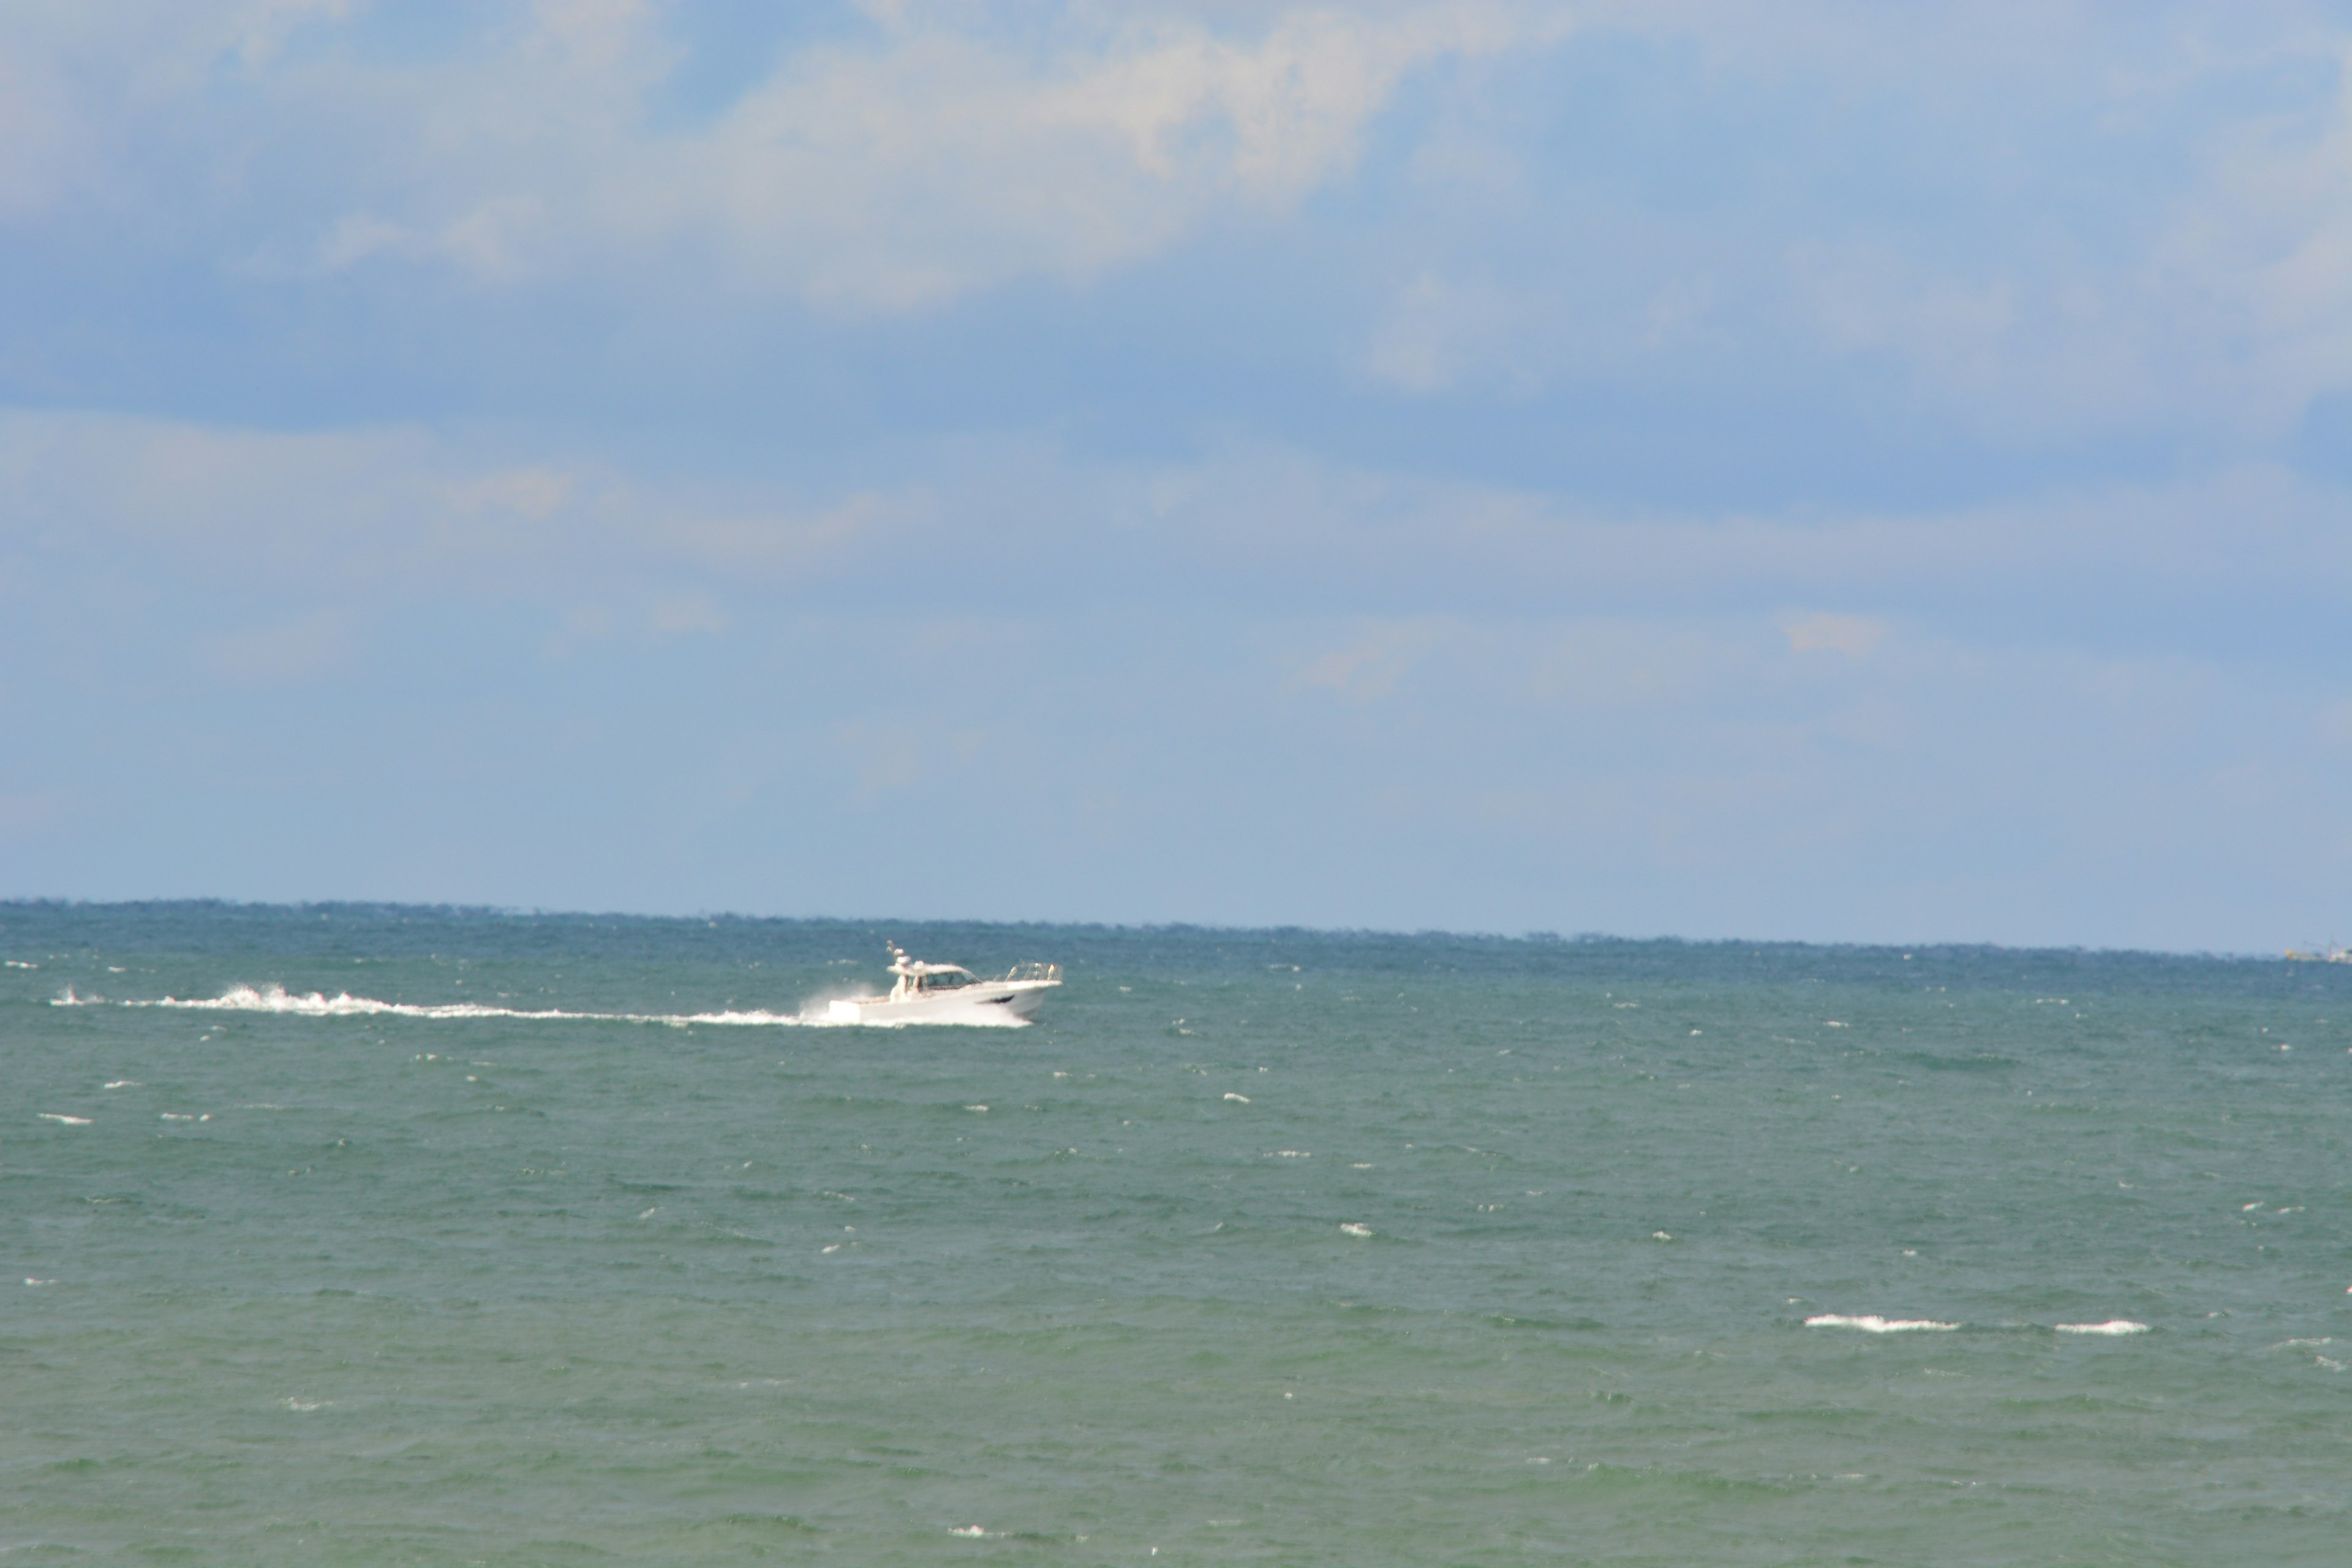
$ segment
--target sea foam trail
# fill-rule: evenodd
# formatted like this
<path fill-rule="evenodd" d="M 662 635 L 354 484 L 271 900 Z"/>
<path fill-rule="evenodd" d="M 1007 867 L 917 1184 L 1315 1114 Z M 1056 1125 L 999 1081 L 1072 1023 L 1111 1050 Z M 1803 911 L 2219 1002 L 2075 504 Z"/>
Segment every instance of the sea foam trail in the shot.
<path fill-rule="evenodd" d="M 320 1017 L 394 1016 L 438 1020 L 499 1018 L 528 1020 L 616 1022 L 682 1027 L 698 1025 L 788 1026 L 821 1026 L 828 1021 L 820 1016 L 782 1014 L 762 1010 L 738 1010 L 677 1015 L 620 1014 L 554 1009 L 524 1009 L 470 1003 L 431 1005 L 395 1003 L 342 993 L 330 998 L 322 993 L 292 994 L 278 984 L 257 987 L 239 984 L 211 999 L 129 999 L 117 1002 L 80 997 L 70 991 L 51 1004 L 59 1006 L 100 1005 L 217 1012 L 257 1013 Z"/>
<path fill-rule="evenodd" d="M 2127 1320 L 2113 1320 L 2095 1323 L 2061 1323 L 2053 1325 L 2055 1331 L 2077 1335 L 2120 1336 L 2137 1335 L 2149 1331 L 2149 1325 Z"/>
<path fill-rule="evenodd" d="M 953 1025 L 971 1026 L 1026 1026 L 1030 1021 L 991 1013 L 970 1018 L 916 1019 L 856 1023 L 830 1018 L 819 1006 L 794 1015 L 758 1009 L 660 1015 L 520 1008 L 469 1003 L 431 1005 L 395 1003 L 342 993 L 330 998 L 322 993 L 293 994 L 278 984 L 262 986 L 235 985 L 215 998 L 106 999 L 79 996 L 72 989 L 51 1002 L 56 1006 L 109 1005 L 213 1012 L 258 1013 L 318 1017 L 394 1016 L 444 1021 L 496 1018 L 524 1020 L 614 1022 L 683 1028 L 692 1026 L 797 1027 L 898 1027 Z"/>

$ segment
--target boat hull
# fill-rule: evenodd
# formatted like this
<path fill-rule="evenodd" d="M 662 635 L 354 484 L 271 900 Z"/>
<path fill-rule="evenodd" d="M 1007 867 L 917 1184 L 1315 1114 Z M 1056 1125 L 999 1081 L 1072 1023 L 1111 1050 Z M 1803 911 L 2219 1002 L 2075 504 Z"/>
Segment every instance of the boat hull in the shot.
<path fill-rule="evenodd" d="M 1050 981 L 984 982 L 946 992 L 902 998 L 881 996 L 836 999 L 828 1005 L 827 1020 L 832 1023 L 885 1026 L 913 1025 L 1008 1026 L 1031 1022 L 1047 994 L 1060 983 Z"/>

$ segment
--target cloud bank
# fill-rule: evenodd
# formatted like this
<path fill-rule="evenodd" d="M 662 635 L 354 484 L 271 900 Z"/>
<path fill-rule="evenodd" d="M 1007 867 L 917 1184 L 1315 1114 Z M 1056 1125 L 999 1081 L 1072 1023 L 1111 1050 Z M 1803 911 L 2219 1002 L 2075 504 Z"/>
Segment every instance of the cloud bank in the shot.
<path fill-rule="evenodd" d="M 878 5 L 754 9 L 583 0 L 436 9 L 329 0 L 161 0 L 128 10 L 17 9 L 0 31 L 0 829 L 19 892 L 394 896 L 530 903 L 2277 946 L 2326 935 L 2352 858 L 2346 592 L 2352 584 L 2352 31 L 2326 6 L 1986 6 L 1945 15 L 1836 4 Z M 1012 879 L 891 847 L 908 816 L 975 843 L 1019 821 L 1046 842 Z"/>

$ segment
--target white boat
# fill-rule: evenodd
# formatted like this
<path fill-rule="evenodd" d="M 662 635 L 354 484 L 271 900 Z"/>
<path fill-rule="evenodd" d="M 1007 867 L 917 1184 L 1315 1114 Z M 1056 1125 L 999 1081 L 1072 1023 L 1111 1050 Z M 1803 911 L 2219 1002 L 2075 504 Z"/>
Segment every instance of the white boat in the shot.
<path fill-rule="evenodd" d="M 898 978 L 888 994 L 837 998 L 828 1004 L 827 1019 L 830 1023 L 887 1026 L 909 1024 L 998 1026 L 1028 1022 L 1040 1008 L 1047 991 L 1063 984 L 1057 964 L 1034 963 L 1019 964 L 1001 978 L 984 978 L 961 966 L 915 961 L 892 943 L 889 973 Z"/>

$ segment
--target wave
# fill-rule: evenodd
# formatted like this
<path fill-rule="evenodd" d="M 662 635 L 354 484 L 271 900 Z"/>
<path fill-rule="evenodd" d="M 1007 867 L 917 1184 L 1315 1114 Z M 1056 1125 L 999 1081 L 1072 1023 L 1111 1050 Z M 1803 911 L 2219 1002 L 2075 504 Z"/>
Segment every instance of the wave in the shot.
<path fill-rule="evenodd" d="M 1838 1314 L 1821 1314 L 1805 1319 L 1805 1326 L 1847 1328 L 1873 1333 L 1919 1331 L 1945 1332 L 1957 1331 L 1961 1326 L 1957 1323 L 1927 1320 L 1891 1320 L 1874 1314 L 1853 1316 Z"/>
<path fill-rule="evenodd" d="M 1819 1314 L 1803 1320 L 1808 1328 L 1846 1328 L 1872 1333 L 1919 1331 L 1948 1332 L 1960 1329 L 1959 1323 L 1930 1320 L 1891 1320 L 1876 1315 Z M 2059 1323 L 2052 1326 L 2056 1332 L 2078 1335 L 2122 1337 L 2150 1332 L 2147 1323 L 2118 1319 L 2095 1323 Z M 2025 1325 L 2007 1324 L 2006 1328 L 2021 1328 Z"/>

